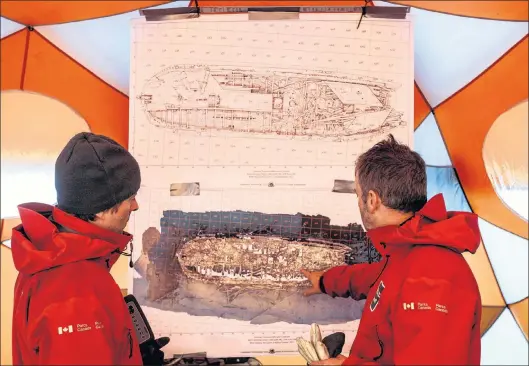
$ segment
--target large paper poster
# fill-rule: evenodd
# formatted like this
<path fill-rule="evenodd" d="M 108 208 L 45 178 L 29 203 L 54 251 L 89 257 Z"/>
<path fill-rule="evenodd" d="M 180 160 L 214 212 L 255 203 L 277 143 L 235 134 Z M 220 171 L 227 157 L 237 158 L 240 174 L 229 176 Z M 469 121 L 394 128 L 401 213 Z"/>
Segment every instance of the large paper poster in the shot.
<path fill-rule="evenodd" d="M 156 334 L 173 337 L 165 352 L 171 353 L 207 351 L 210 357 L 297 353 L 296 336 L 307 336 L 310 322 L 320 323 L 324 335 L 338 330 L 347 333 L 346 353 L 357 328 L 364 302 L 319 295 L 306 298 L 301 295 L 308 284 L 299 270 L 323 270 L 339 264 L 376 261 L 378 253 L 366 243 L 354 190 L 354 163 L 359 154 L 390 133 L 401 141 L 411 144 L 413 125 L 413 57 L 411 23 L 406 21 L 364 19 L 357 30 L 359 14 L 301 14 L 298 20 L 250 21 L 247 14 L 202 16 L 197 19 L 163 22 L 134 21 L 132 29 L 130 112 L 130 149 L 141 165 L 142 184 L 138 197 L 140 210 L 133 214 L 130 225 L 135 238 L 135 267 L 131 292 L 139 299 Z"/>

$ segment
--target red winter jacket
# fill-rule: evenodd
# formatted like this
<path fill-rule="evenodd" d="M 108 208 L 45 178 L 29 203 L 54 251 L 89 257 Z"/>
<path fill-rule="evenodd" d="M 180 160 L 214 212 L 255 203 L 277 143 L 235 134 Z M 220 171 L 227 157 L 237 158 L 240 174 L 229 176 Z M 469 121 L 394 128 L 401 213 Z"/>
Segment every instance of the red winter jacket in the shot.
<path fill-rule="evenodd" d="M 366 300 L 360 324 L 348 358 L 343 365 L 416 365 L 437 364 L 480 365 L 480 346 L 481 298 L 475 278 L 462 254 L 465 250 L 475 254 L 480 242 L 480 234 L 476 215 L 463 212 L 447 212 L 442 195 L 437 195 L 409 220 L 399 226 L 388 226 L 370 230 L 368 234 L 373 243 L 385 258 L 379 263 L 336 267 L 326 271 L 320 284 L 328 295 Z"/>
<path fill-rule="evenodd" d="M 80 364 L 95 365 L 142 365 L 142 360 L 136 336 L 128 310 L 118 286 L 109 272 L 111 267 L 119 257 L 117 250 L 123 251 L 132 238 L 129 234 L 122 235 L 105 230 L 67 214 L 49 205 L 31 203 L 18 206 L 22 224 L 13 229 L 12 252 L 14 263 L 19 273 L 15 286 L 13 321 L 13 364 L 40 365 Z"/>

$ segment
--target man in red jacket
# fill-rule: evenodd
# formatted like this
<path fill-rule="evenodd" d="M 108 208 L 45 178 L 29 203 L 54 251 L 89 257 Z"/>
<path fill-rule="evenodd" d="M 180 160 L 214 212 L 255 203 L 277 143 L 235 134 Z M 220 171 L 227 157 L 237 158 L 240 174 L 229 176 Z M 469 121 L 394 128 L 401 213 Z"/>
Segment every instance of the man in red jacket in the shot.
<path fill-rule="evenodd" d="M 130 315 L 120 290 L 110 273 L 112 267 L 130 242 L 132 250 L 132 236 L 124 231 L 132 211 L 139 209 L 135 197 L 140 185 L 140 170 L 138 164 L 128 151 L 114 141 L 106 137 L 89 133 L 80 133 L 73 137 L 58 156 L 55 167 L 55 182 L 58 203 L 56 207 L 37 203 L 22 204 L 18 207 L 22 224 L 12 230 L 12 253 L 15 266 L 19 272 L 15 287 L 12 352 L 14 365 L 57 365 L 61 364 L 120 365 L 143 365 L 142 356 Z"/>
<path fill-rule="evenodd" d="M 310 365 L 367 365 L 390 364 L 395 365 L 436 364 L 480 365 L 480 338 L 481 298 L 475 278 L 462 254 L 466 251 L 475 253 L 481 241 L 476 215 L 464 212 L 447 212 L 442 195 L 436 195 L 427 202 L 425 164 L 420 155 L 399 143 L 390 135 L 389 139 L 380 142 L 360 156 L 356 164 L 355 183 L 361 217 L 369 238 L 384 257 L 379 263 L 338 266 L 323 272 L 303 272 L 313 286 L 305 292 L 306 296 L 320 293 L 366 301 L 359 328 L 348 357 L 343 356 L 315 362 Z"/>

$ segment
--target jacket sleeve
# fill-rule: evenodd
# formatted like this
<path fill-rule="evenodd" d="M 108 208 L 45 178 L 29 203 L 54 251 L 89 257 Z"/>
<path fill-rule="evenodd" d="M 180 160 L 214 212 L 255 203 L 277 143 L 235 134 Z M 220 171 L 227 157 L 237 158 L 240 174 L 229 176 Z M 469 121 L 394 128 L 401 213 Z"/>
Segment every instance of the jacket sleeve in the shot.
<path fill-rule="evenodd" d="M 371 286 L 378 276 L 383 268 L 384 262 L 375 262 L 377 263 L 366 264 L 344 265 L 331 268 L 324 273 L 320 280 L 320 289 L 325 293 L 334 297 L 351 297 L 356 300 L 360 300 L 365 299 Z"/>
<path fill-rule="evenodd" d="M 468 364 L 472 340 L 479 331 L 480 323 L 480 302 L 479 291 L 450 281 L 417 275 L 407 277 L 393 307 L 392 321 L 394 345 L 394 361 L 396 365 L 427 364 Z"/>
<path fill-rule="evenodd" d="M 119 324 L 119 314 L 110 314 L 109 308 L 105 306 L 105 299 L 95 299 L 95 295 L 79 297 L 73 297 L 64 302 L 52 303 L 45 308 L 36 323 L 35 335 L 37 339 L 39 364 L 58 365 L 72 365 L 80 363 L 94 365 L 112 365 L 123 364 L 123 360 L 127 358 L 127 353 L 132 352 L 132 340 L 129 330 Z"/>

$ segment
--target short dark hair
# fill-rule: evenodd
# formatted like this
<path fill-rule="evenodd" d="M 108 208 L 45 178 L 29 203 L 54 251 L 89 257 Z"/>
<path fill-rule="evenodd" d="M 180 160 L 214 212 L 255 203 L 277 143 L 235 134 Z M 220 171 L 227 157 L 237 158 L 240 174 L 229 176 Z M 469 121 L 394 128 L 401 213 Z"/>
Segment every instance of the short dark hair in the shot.
<path fill-rule="evenodd" d="M 75 217 L 84 221 L 91 222 L 92 222 L 96 220 L 96 214 L 80 214 L 72 212 L 69 212 L 65 210 L 64 211 Z M 125 201 L 123 201 L 106 210 L 103 212 L 111 211 L 109 212 L 116 213 L 119 208 L 119 206 Z"/>
<path fill-rule="evenodd" d="M 420 155 L 410 149 L 407 145 L 397 142 L 391 133 L 388 138 L 379 142 L 359 156 L 355 166 L 358 182 L 362 191 L 362 199 L 365 203 L 367 199 L 367 193 L 371 190 L 377 193 L 386 207 L 403 212 L 418 212 L 427 201 L 426 164 Z"/>

